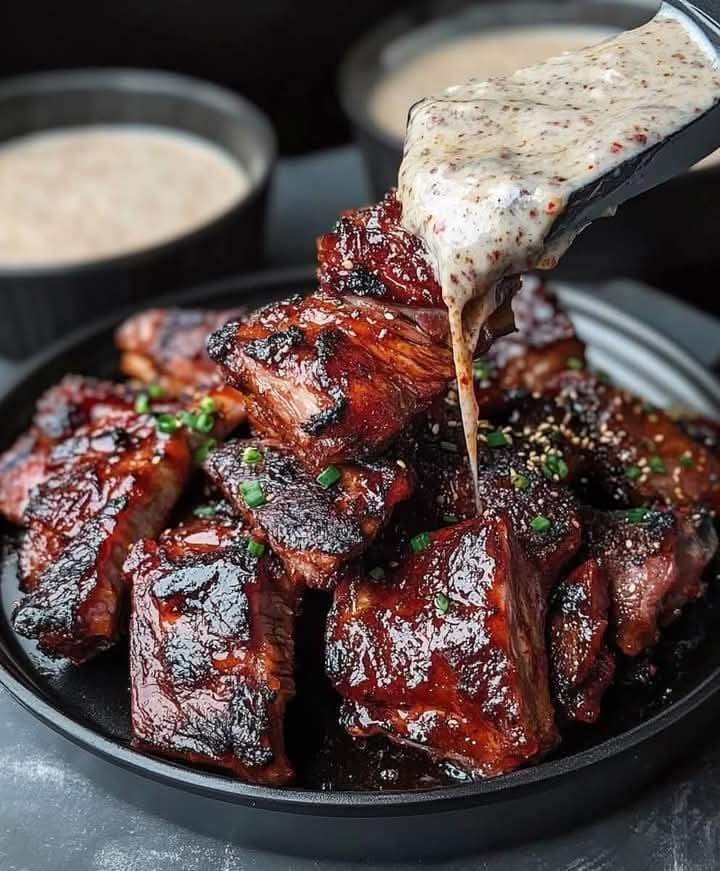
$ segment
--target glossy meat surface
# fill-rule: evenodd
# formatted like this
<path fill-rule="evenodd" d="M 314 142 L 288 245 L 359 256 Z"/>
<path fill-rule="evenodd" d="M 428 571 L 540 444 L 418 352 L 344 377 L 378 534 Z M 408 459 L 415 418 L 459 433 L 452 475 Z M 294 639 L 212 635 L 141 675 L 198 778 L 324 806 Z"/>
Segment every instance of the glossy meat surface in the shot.
<path fill-rule="evenodd" d="M 545 638 L 545 604 L 537 569 L 527 559 L 505 519 L 486 521 L 474 520 L 431 534 L 426 548 L 407 557 L 386 581 L 346 580 L 338 587 L 328 621 L 326 667 L 334 684 L 344 699 L 343 721 L 353 736 L 385 733 L 390 739 L 419 746 L 438 758 L 448 759 L 475 776 L 492 776 L 535 760 L 558 743 L 549 691 Z"/>
<path fill-rule="evenodd" d="M 30 494 L 34 488 L 44 480 L 49 456 L 54 446 L 69 436 L 79 427 L 132 408 L 134 401 L 133 392 L 123 385 L 79 375 L 68 375 L 44 393 L 38 401 L 30 429 L 18 437 L 12 446 L 0 456 L 0 513 L 13 523 L 21 525 Z"/>
<path fill-rule="evenodd" d="M 225 444 L 210 455 L 203 466 L 211 479 L 239 513 L 254 528 L 261 530 L 293 580 L 324 589 L 334 584 L 348 562 L 362 553 L 381 528 L 386 524 L 397 504 L 412 494 L 413 478 L 402 461 L 380 459 L 363 465 L 346 464 L 338 468 L 339 480 L 325 488 L 306 472 L 289 451 L 276 443 L 256 440 L 235 441 Z M 247 484 L 260 488 L 261 504 L 250 508 L 241 490 Z M 257 452 L 257 458 L 251 463 L 244 460 L 247 450 Z"/>
<path fill-rule="evenodd" d="M 659 503 L 679 507 L 700 504 L 717 511 L 720 507 L 720 460 L 704 447 L 691 439 L 669 415 L 626 392 L 613 387 L 584 372 L 566 372 L 548 387 L 555 420 L 570 441 L 585 454 L 585 473 L 615 505 L 624 506 Z"/>
<path fill-rule="evenodd" d="M 615 665 L 614 656 L 604 642 L 608 625 L 609 601 L 607 577 L 595 560 L 588 560 L 576 568 L 556 586 L 550 601 L 548 620 L 548 640 L 553 702 L 566 720 L 594 723 L 600 715 L 602 697 L 614 677 Z"/>
<path fill-rule="evenodd" d="M 207 355 L 206 342 L 209 335 L 230 321 L 241 317 L 246 311 L 241 308 L 217 310 L 169 308 L 146 310 L 128 319 L 116 332 L 115 343 L 121 354 L 121 370 L 128 376 L 146 383 L 160 384 L 172 393 L 207 389 L 219 384 L 219 373 Z"/>
<path fill-rule="evenodd" d="M 717 549 L 718 539 L 710 517 L 702 511 L 689 511 L 636 509 L 632 511 L 593 512 L 585 525 L 588 555 L 596 560 L 608 578 L 610 597 L 610 612 L 615 645 L 625 654 L 635 656 L 658 641 L 661 628 L 678 617 L 683 606 L 704 594 L 703 572 Z"/>
<path fill-rule="evenodd" d="M 43 652 L 81 662 L 112 645 L 124 630 L 127 611 L 127 585 L 121 567 L 129 546 L 141 537 L 158 535 L 187 481 L 191 463 L 186 439 L 181 430 L 167 437 L 158 433 L 153 418 L 129 412 L 81 429 L 54 449 L 48 461 L 48 478 L 34 491 L 26 512 L 28 526 L 20 553 L 21 583 L 27 594 L 15 609 L 13 623 L 16 630 L 26 637 L 37 639 Z"/>
<path fill-rule="evenodd" d="M 384 451 L 416 414 L 428 408 L 432 401 L 442 393 L 454 375 L 452 356 L 447 343 L 447 317 L 443 311 L 412 310 L 359 298 L 336 299 L 315 295 L 267 305 L 244 321 L 230 324 L 213 335 L 209 343 L 210 356 L 220 365 L 229 383 L 246 396 L 251 423 L 258 433 L 280 439 L 312 471 L 319 472 L 328 464 L 360 459 Z"/>
<path fill-rule="evenodd" d="M 293 667 L 293 624 L 297 599 L 277 560 L 269 552 L 258 557 L 248 551 L 248 531 L 231 519 L 195 520 L 163 533 L 158 542 L 143 540 L 134 546 L 125 564 L 132 584 L 132 612 L 130 628 L 131 714 L 136 745 L 189 763 L 221 768 L 250 783 L 279 784 L 292 778 L 292 770 L 285 753 L 284 734 L 285 706 L 294 694 Z"/>

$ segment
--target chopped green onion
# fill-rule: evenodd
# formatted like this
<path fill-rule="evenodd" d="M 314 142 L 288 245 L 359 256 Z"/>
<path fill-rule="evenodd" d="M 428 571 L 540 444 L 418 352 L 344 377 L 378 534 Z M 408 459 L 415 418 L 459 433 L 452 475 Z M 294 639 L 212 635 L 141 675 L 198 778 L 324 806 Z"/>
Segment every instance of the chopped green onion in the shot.
<path fill-rule="evenodd" d="M 181 410 L 177 416 L 178 421 L 183 425 L 194 430 L 196 423 L 198 416 L 186 410 Z"/>
<path fill-rule="evenodd" d="M 150 399 L 147 393 L 140 393 L 137 397 L 135 401 L 134 408 L 136 413 L 141 414 L 147 414 L 150 410 Z"/>
<path fill-rule="evenodd" d="M 210 396 L 204 396 L 200 401 L 198 405 L 199 410 L 207 414 L 214 414 L 217 410 L 217 406 L 216 402 L 214 398 Z"/>
<path fill-rule="evenodd" d="M 607 385 L 611 385 L 611 377 L 606 371 L 602 370 L 597 370 L 595 373 L 596 378 L 602 383 Z"/>
<path fill-rule="evenodd" d="M 429 545 L 430 541 L 429 533 L 425 532 L 422 532 L 411 538 L 410 543 L 411 548 L 414 553 L 418 553 L 424 550 Z"/>
<path fill-rule="evenodd" d="M 157 399 L 163 397 L 165 392 L 164 388 L 160 384 L 152 383 L 147 386 L 147 392 L 150 398 Z"/>
<path fill-rule="evenodd" d="M 680 456 L 679 461 L 681 467 L 686 468 L 692 468 L 695 464 L 694 458 L 691 454 L 687 453 Z"/>
<path fill-rule="evenodd" d="M 262 454 L 256 447 L 248 447 L 244 449 L 242 456 L 242 463 L 248 465 L 255 465 L 262 460 Z"/>
<path fill-rule="evenodd" d="M 654 473 L 661 474 L 666 474 L 666 468 L 664 463 L 661 457 L 655 455 L 648 458 L 648 466 Z"/>
<path fill-rule="evenodd" d="M 636 465 L 632 465 L 625 468 L 625 474 L 628 479 L 632 480 L 636 480 L 641 477 L 643 473 L 641 468 Z"/>
<path fill-rule="evenodd" d="M 499 430 L 495 431 L 491 431 L 486 434 L 486 442 L 489 447 L 500 447 L 508 445 L 508 440 L 505 434 Z"/>
<path fill-rule="evenodd" d="M 536 532 L 541 533 L 547 532 L 552 527 L 552 522 L 546 516 L 538 515 L 532 519 L 530 523 L 531 528 Z"/>
<path fill-rule="evenodd" d="M 643 523 L 648 517 L 651 512 L 646 508 L 641 507 L 628 510 L 626 516 L 629 523 L 636 524 Z"/>
<path fill-rule="evenodd" d="M 442 519 L 444 523 L 451 524 L 457 524 L 460 520 L 457 514 L 452 513 L 442 514 Z"/>
<path fill-rule="evenodd" d="M 335 466 L 329 465 L 315 478 L 318 484 L 325 489 L 327 489 L 334 485 L 340 479 L 341 475 L 340 470 Z"/>
<path fill-rule="evenodd" d="M 585 367 L 583 360 L 577 357 L 569 357 L 566 362 L 566 368 L 571 370 L 580 371 L 584 369 Z"/>
<path fill-rule="evenodd" d="M 202 445 L 197 448 L 193 454 L 193 459 L 195 463 L 199 464 L 205 461 L 209 455 L 217 446 L 217 442 L 213 437 L 205 441 Z"/>
<path fill-rule="evenodd" d="M 458 453 L 458 448 L 456 442 L 446 441 L 441 441 L 440 446 L 443 451 L 451 453 Z"/>
<path fill-rule="evenodd" d="M 193 509 L 193 515 L 198 518 L 208 519 L 216 517 L 216 510 L 215 506 L 211 505 L 200 505 Z"/>
<path fill-rule="evenodd" d="M 484 381 L 490 379 L 490 370 L 486 362 L 482 358 L 478 358 L 472 361 L 472 373 L 475 380 Z"/>
<path fill-rule="evenodd" d="M 526 490 L 529 486 L 530 482 L 528 477 L 522 474 L 518 473 L 513 473 L 511 477 L 511 481 L 514 487 L 521 492 Z"/>
<path fill-rule="evenodd" d="M 253 509 L 261 506 L 266 503 L 266 498 L 261 486 L 257 481 L 243 482 L 240 486 L 240 492 L 247 507 Z"/>
<path fill-rule="evenodd" d="M 202 411 L 196 418 L 194 428 L 195 430 L 204 434 L 207 434 L 212 431 L 215 422 L 213 415 Z"/>
<path fill-rule="evenodd" d="M 178 427 L 177 419 L 173 415 L 167 414 L 160 414 L 156 420 L 156 424 L 159 431 L 166 434 L 170 434 L 176 431 Z"/>
<path fill-rule="evenodd" d="M 647 401 L 643 402 L 643 410 L 648 414 L 655 414 L 658 410 L 657 406 Z"/>
<path fill-rule="evenodd" d="M 555 454 L 550 454 L 542 468 L 545 476 L 552 479 L 556 474 L 560 479 L 564 479 L 569 473 L 568 467 L 562 456 Z"/>
<path fill-rule="evenodd" d="M 376 581 L 379 581 L 385 578 L 385 572 L 381 565 L 370 570 L 369 574 L 372 579 Z"/>
<path fill-rule="evenodd" d="M 263 543 L 250 539 L 247 544 L 247 549 L 250 554 L 257 557 L 261 557 L 265 551 L 265 546 Z"/>
<path fill-rule="evenodd" d="M 438 593 L 435 598 L 435 607 L 440 613 L 445 614 L 448 612 L 450 605 L 450 600 L 446 595 L 442 593 Z"/>

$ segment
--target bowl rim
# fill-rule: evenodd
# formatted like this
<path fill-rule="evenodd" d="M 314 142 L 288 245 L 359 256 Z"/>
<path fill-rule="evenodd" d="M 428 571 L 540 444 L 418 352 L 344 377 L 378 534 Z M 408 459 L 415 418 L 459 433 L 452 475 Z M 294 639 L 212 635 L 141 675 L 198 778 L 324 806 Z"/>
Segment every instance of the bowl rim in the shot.
<path fill-rule="evenodd" d="M 401 151 L 404 139 L 390 132 L 375 121 L 369 110 L 369 97 L 385 73 L 381 55 L 396 39 L 422 33 L 426 35 L 425 47 L 434 47 L 446 37 L 448 41 L 466 35 L 468 31 L 444 32 L 455 22 L 461 22 L 474 15 L 481 16 L 487 22 L 473 27 L 473 32 L 508 29 L 535 23 L 541 26 L 554 24 L 552 20 L 522 23 L 507 21 L 507 12 L 514 7 L 527 9 L 543 9 L 555 16 L 558 24 L 573 26 L 583 22 L 575 21 L 574 15 L 603 7 L 641 11 L 645 8 L 651 16 L 658 9 L 655 0 L 572 0 L 559 4 L 546 0 L 492 0 L 486 3 L 475 3 L 443 10 L 442 6 L 435 12 L 431 9 L 423 14 L 408 8 L 385 19 L 353 43 L 339 67 L 337 81 L 338 98 L 344 112 L 354 126 L 371 135 L 386 147 Z M 612 23 L 593 19 L 587 25 L 612 28 Z M 369 73 L 364 69 L 370 65 Z"/>
<path fill-rule="evenodd" d="M 664 732 L 720 693 L 720 668 L 715 669 L 689 691 L 647 720 L 584 751 L 478 782 L 452 785 L 429 790 L 386 792 L 358 791 L 323 791 L 304 788 L 259 786 L 238 781 L 224 775 L 195 769 L 141 752 L 92 729 L 50 704 L 29 678 L 22 679 L 18 665 L 0 658 L 0 682 L 22 706 L 56 732 L 108 762 L 177 789 L 228 802 L 295 814 L 367 817 L 432 813 L 479 805 L 533 791 L 624 754 Z M 626 332 L 629 338 L 648 345 L 687 373 L 720 408 L 720 381 L 677 343 L 635 317 L 620 311 L 611 303 L 561 284 L 559 289 L 575 310 Z M 295 290 L 312 286 L 315 268 L 292 267 L 227 278 L 146 301 L 148 306 L 196 304 L 208 296 L 210 306 L 222 305 L 225 297 Z M 37 373 L 74 348 L 110 332 L 127 315 L 140 306 L 129 306 L 72 332 L 26 362 L 0 392 L 0 408 Z"/>
<path fill-rule="evenodd" d="M 111 270 L 133 269 L 155 259 L 170 255 L 177 248 L 200 241 L 220 230 L 265 194 L 278 154 L 277 137 L 269 118 L 261 109 L 244 96 L 209 80 L 161 69 L 125 67 L 84 67 L 44 71 L 14 76 L 0 82 L 0 107 L 5 100 L 28 95 L 48 96 L 59 90 L 80 92 L 92 88 L 102 88 L 117 92 L 152 93 L 180 98 L 235 117 L 238 124 L 245 122 L 257 148 L 259 170 L 241 198 L 208 220 L 184 233 L 148 246 L 110 256 L 65 263 L 5 266 L 0 263 L 0 281 L 44 278 L 65 279 Z M 40 128 L 0 141 L 0 147 L 25 135 L 94 126 L 90 124 L 73 124 Z M 236 165 L 242 165 L 240 160 L 221 144 L 202 134 L 191 134 L 219 149 Z M 189 134 L 187 129 L 177 124 L 169 125 L 154 124 L 146 126 Z M 103 122 L 97 127 L 131 126 L 132 121 Z"/>

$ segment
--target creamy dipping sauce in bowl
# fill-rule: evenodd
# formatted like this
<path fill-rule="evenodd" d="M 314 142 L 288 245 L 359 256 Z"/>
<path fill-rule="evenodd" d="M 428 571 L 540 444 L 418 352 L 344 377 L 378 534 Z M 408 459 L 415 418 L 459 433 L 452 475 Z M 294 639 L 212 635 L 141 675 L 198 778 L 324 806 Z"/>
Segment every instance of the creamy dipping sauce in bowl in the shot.
<path fill-rule="evenodd" d="M 617 32 L 614 28 L 585 25 L 547 25 L 506 27 L 478 32 L 468 36 L 457 37 L 429 48 L 393 70 L 374 87 L 369 99 L 369 115 L 379 127 L 401 139 L 404 135 L 409 107 L 418 100 L 447 86 L 449 82 L 460 82 L 471 78 L 480 79 L 508 75 L 522 67 L 536 64 L 567 51 L 575 51 L 601 41 Z"/>
<path fill-rule="evenodd" d="M 41 132 L 12 139 L 0 146 L 0 267 L 30 267 L 64 265 L 123 255 L 169 241 L 209 223 L 237 204 L 251 189 L 251 180 L 244 167 L 218 146 L 198 136 L 162 127 L 134 125 L 94 125 Z"/>

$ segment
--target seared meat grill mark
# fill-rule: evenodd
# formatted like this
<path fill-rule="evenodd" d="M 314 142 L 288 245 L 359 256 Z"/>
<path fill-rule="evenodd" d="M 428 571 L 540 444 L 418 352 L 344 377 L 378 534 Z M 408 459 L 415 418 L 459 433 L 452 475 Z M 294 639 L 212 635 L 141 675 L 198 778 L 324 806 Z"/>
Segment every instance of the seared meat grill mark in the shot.
<path fill-rule="evenodd" d="M 13 445 L 0 456 L 0 512 L 17 525 L 23 524 L 23 515 L 32 490 L 44 480 L 49 456 L 54 446 L 69 436 L 79 427 L 131 409 L 134 402 L 134 393 L 125 386 L 79 375 L 68 375 L 42 395 L 38 402 L 30 429 L 19 437 Z"/>
<path fill-rule="evenodd" d="M 566 719 L 589 723 L 595 722 L 599 716 L 602 697 L 614 677 L 615 665 L 614 657 L 605 644 L 605 636 L 608 624 L 609 603 L 607 577 L 595 560 L 589 560 L 579 566 L 556 587 L 550 600 L 548 624 L 548 637 L 553 701 Z"/>
<path fill-rule="evenodd" d="M 14 611 L 14 626 L 20 634 L 37 639 L 42 650 L 50 655 L 67 657 L 79 663 L 112 645 L 124 630 L 127 590 L 121 567 L 128 547 L 140 537 L 158 535 L 188 479 L 191 461 L 185 436 L 179 431 L 169 436 L 158 435 L 153 418 L 128 413 L 82 429 L 55 448 L 49 460 L 48 478 L 34 492 L 26 513 L 28 527 L 20 554 L 21 582 L 27 594 Z"/>
<path fill-rule="evenodd" d="M 326 489 L 307 474 L 289 451 L 273 441 L 230 441 L 211 454 L 205 464 L 205 470 L 238 512 L 253 527 L 261 530 L 295 582 L 304 582 L 311 586 L 325 588 L 336 582 L 346 563 L 361 553 L 389 519 L 396 504 L 410 497 L 414 480 L 405 466 L 394 460 L 377 460 L 364 465 L 346 464 L 339 469 L 340 479 Z M 259 487 L 264 501 L 255 507 L 248 507 L 240 488 L 249 484 Z M 262 458 L 252 464 L 243 461 L 243 456 L 248 449 L 256 449 Z"/>
<path fill-rule="evenodd" d="M 226 770 L 248 782 L 278 784 L 290 780 L 293 774 L 284 749 L 285 706 L 294 694 L 293 669 L 293 623 L 298 599 L 274 555 L 253 556 L 247 549 L 247 530 L 231 519 L 195 520 L 163 533 L 158 542 L 140 541 L 131 551 L 125 567 L 133 582 L 130 657 L 132 720 L 136 743 L 152 752 Z"/>
<path fill-rule="evenodd" d="M 678 617 L 683 606 L 704 594 L 703 572 L 717 549 L 718 539 L 710 517 L 701 510 L 646 511 L 640 523 L 633 512 L 592 512 L 585 525 L 588 555 L 596 560 L 608 578 L 611 604 L 610 611 L 615 644 L 625 654 L 635 656 L 658 641 L 661 628 Z"/>
<path fill-rule="evenodd" d="M 121 369 L 127 375 L 146 383 L 159 383 L 171 393 L 179 394 L 187 391 L 206 390 L 220 383 L 219 374 L 207 355 L 206 342 L 208 335 L 226 323 L 244 315 L 246 309 L 211 310 L 171 308 L 146 310 L 128 319 L 116 332 L 115 342 L 121 353 Z"/>
<path fill-rule="evenodd" d="M 353 735 L 387 734 L 392 740 L 415 745 L 440 758 L 449 759 L 475 774 L 491 776 L 535 760 L 558 742 L 549 692 L 544 633 L 545 605 L 537 569 L 526 558 L 506 519 L 484 521 L 476 519 L 432 534 L 425 549 L 408 557 L 386 581 L 346 580 L 338 587 L 328 621 L 326 666 L 329 675 L 344 699 L 343 721 Z"/>
<path fill-rule="evenodd" d="M 302 300 L 294 299 L 266 306 L 241 323 L 230 324 L 213 335 L 208 344 L 210 356 L 220 364 L 229 382 L 246 396 L 251 423 L 258 433 L 277 437 L 290 447 L 307 468 L 316 473 L 329 464 L 359 459 L 382 452 L 402 430 L 409 420 L 440 395 L 454 374 L 451 352 L 447 344 L 447 319 L 443 311 L 423 312 L 356 298 L 336 299 L 315 295 Z"/>

